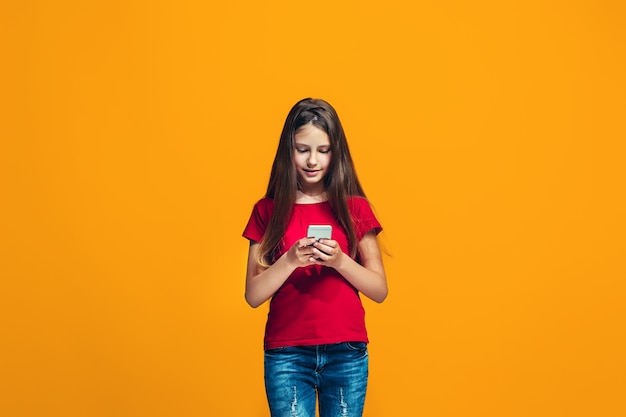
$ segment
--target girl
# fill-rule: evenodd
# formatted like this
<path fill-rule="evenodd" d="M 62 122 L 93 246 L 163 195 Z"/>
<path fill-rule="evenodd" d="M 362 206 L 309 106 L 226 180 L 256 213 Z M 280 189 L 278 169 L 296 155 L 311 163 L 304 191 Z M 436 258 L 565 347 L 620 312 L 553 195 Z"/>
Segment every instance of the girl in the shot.
<path fill-rule="evenodd" d="M 254 308 L 271 298 L 264 342 L 265 387 L 272 417 L 315 417 L 316 397 L 319 402 L 320 417 L 362 416 L 368 373 L 367 335 L 359 292 L 377 302 L 382 302 L 387 295 L 386 277 L 376 236 L 382 229 L 370 207 L 356 175 L 343 129 L 335 109 L 323 100 L 306 98 L 296 103 L 287 116 L 276 153 L 265 198 L 257 202 L 243 234 L 250 241 L 245 294 L 246 301 Z M 332 239 L 317 239 L 307 236 L 307 226 L 312 225 L 332 225 Z"/>

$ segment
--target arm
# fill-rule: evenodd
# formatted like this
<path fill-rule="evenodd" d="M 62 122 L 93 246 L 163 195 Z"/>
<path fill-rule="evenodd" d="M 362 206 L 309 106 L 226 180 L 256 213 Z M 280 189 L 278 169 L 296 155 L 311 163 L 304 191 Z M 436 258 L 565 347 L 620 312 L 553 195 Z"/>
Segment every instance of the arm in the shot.
<path fill-rule="evenodd" d="M 256 259 L 260 244 L 257 242 L 251 242 L 249 249 L 247 270 L 246 277 L 245 298 L 249 305 L 254 308 L 258 307 L 271 297 L 278 290 L 297 267 L 310 265 L 315 263 L 312 257 L 313 251 L 313 246 L 308 246 L 316 240 L 313 238 L 303 238 L 298 241 L 272 265 L 268 269 L 263 269 L 258 266 Z"/>
<path fill-rule="evenodd" d="M 388 293 L 387 282 L 381 255 L 376 236 L 373 232 L 367 232 L 358 244 L 358 250 L 362 264 L 358 263 L 342 251 L 336 241 L 323 239 L 323 243 L 319 242 L 314 243 L 314 257 L 319 258 L 315 263 L 332 267 L 336 269 L 339 273 L 359 291 L 369 298 L 376 302 L 380 303 L 384 301 Z"/>

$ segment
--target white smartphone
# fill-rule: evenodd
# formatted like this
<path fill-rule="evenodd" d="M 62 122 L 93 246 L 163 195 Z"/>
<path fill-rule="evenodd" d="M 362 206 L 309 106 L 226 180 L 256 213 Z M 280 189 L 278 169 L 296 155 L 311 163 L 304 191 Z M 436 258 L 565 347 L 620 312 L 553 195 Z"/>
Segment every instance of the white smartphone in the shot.
<path fill-rule="evenodd" d="M 328 225 L 308 225 L 307 237 L 313 237 L 317 240 L 324 238 L 325 239 L 331 239 L 332 233 L 332 226 Z"/>

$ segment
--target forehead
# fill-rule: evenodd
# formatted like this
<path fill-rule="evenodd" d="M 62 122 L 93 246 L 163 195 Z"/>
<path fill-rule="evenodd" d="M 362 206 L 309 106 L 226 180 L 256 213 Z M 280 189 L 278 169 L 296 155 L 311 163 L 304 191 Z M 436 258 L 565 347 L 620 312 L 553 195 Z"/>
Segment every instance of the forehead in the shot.
<path fill-rule="evenodd" d="M 326 145 L 330 145 L 330 141 L 327 133 L 323 130 L 317 127 L 312 124 L 307 124 L 298 129 L 295 133 L 294 137 L 294 141 L 299 144 L 313 145 L 320 146 Z"/>

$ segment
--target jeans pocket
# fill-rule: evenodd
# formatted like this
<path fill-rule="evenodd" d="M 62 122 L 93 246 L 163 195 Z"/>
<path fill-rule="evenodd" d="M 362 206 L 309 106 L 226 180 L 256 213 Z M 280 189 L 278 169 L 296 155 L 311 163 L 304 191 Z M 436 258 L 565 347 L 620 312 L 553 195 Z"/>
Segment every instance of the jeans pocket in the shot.
<path fill-rule="evenodd" d="M 348 349 L 354 351 L 361 352 L 367 350 L 367 343 L 363 342 L 346 342 L 345 344 Z"/>
<path fill-rule="evenodd" d="M 265 353 L 278 353 L 283 351 L 287 348 L 285 347 L 279 347 L 277 348 L 265 349 Z"/>

